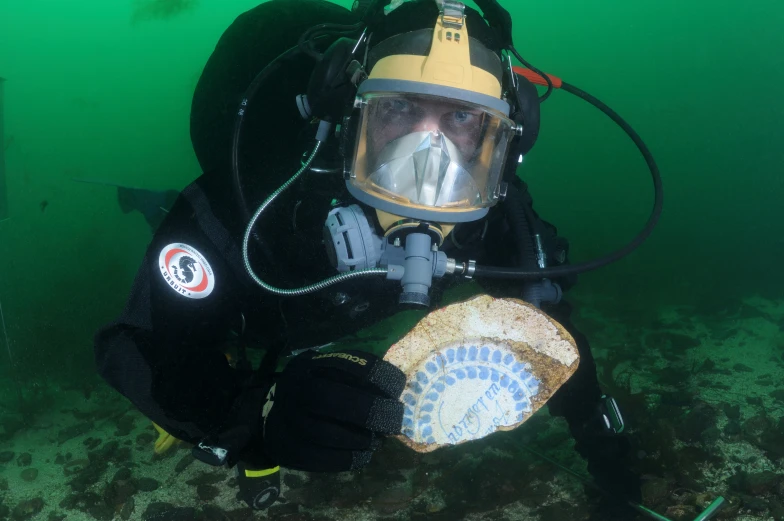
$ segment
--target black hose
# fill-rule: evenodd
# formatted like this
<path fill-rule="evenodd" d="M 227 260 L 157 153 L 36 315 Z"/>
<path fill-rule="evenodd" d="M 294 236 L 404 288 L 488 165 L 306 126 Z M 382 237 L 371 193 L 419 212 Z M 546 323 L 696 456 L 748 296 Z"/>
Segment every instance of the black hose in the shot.
<path fill-rule="evenodd" d="M 547 90 L 543 95 L 539 97 L 539 103 L 543 102 L 548 99 L 552 92 L 554 87 L 552 81 L 549 76 L 544 73 L 538 69 L 522 58 L 522 57 L 514 47 L 510 45 L 509 51 L 527 68 L 531 70 L 540 76 L 546 81 L 547 85 Z"/>
<path fill-rule="evenodd" d="M 231 154 L 233 185 L 235 197 L 239 204 L 244 220 L 249 221 L 251 217 L 244 191 L 239 168 L 239 145 L 242 125 L 251 100 L 260 86 L 267 81 L 269 77 L 277 73 L 284 64 L 302 56 L 303 52 L 297 44 L 281 54 L 266 66 L 253 80 L 244 93 L 236 116 L 233 134 Z"/>
<path fill-rule="evenodd" d="M 362 21 L 357 23 L 348 25 L 331 23 L 325 23 L 314 26 L 305 31 L 301 36 L 298 42 L 299 48 L 306 54 L 317 61 L 321 61 L 323 54 L 315 50 L 313 44 L 316 39 L 324 35 L 333 34 L 341 36 L 349 36 L 363 27 Z"/>
<path fill-rule="evenodd" d="M 650 151 L 637 133 L 616 113 L 609 107 L 596 98 L 576 87 L 563 81 L 561 88 L 587 101 L 603 112 L 622 128 L 635 144 L 643 156 L 650 171 L 654 187 L 654 205 L 650 216 L 644 228 L 624 247 L 606 256 L 592 261 L 566 266 L 553 267 L 531 271 L 527 270 L 503 267 L 475 266 L 474 277 L 527 279 L 552 278 L 565 277 L 593 270 L 605 266 L 622 258 L 637 248 L 650 236 L 660 217 L 663 206 L 663 193 L 660 172 Z"/>

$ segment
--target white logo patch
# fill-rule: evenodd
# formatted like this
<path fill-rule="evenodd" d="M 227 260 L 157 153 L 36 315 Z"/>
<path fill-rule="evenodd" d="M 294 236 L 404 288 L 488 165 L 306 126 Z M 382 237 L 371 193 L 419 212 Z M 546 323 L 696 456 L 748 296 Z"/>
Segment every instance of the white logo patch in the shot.
<path fill-rule="evenodd" d="M 179 294 L 192 299 L 201 299 L 209 296 L 214 288 L 215 280 L 213 270 L 203 255 L 194 248 L 188 245 L 180 243 L 172 243 L 162 249 L 159 256 L 159 268 L 164 279 L 171 288 Z"/>

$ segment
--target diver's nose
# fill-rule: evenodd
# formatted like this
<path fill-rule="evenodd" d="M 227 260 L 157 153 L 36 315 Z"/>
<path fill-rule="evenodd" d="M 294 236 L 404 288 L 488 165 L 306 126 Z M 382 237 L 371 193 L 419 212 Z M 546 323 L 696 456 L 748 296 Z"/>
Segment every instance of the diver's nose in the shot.
<path fill-rule="evenodd" d="M 439 122 L 438 118 L 432 117 L 427 117 L 420 120 L 416 126 L 415 131 L 417 132 L 421 132 L 425 131 L 430 132 L 437 131 L 439 128 Z"/>

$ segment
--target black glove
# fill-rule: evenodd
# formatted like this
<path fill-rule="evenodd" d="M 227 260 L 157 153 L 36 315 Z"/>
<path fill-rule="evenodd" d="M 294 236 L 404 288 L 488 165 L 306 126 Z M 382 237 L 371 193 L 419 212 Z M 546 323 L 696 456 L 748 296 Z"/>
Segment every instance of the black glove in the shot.
<path fill-rule="evenodd" d="M 401 370 L 371 354 L 358 351 L 320 354 L 314 351 L 308 351 L 295 357 L 277 378 L 268 395 L 263 410 L 263 452 L 279 466 L 306 471 L 346 471 L 360 468 L 368 464 L 373 451 L 379 447 L 381 435 L 395 435 L 401 432 L 404 407 L 399 398 L 406 384 L 406 378 Z"/>

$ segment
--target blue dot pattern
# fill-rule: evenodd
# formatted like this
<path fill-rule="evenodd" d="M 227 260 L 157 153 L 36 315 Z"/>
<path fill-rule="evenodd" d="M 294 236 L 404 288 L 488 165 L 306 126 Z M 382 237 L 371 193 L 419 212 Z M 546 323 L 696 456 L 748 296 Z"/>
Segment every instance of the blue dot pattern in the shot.
<path fill-rule="evenodd" d="M 441 394 L 449 387 L 464 379 L 478 379 L 496 383 L 515 400 L 515 422 L 522 421 L 526 412 L 530 411 L 531 398 L 539 392 L 540 382 L 528 371 L 529 365 L 518 362 L 509 352 L 505 353 L 493 346 L 485 346 L 470 345 L 448 348 L 439 354 L 425 364 L 425 372 L 420 371 L 416 373 L 414 381 L 409 382 L 407 391 L 403 393 L 402 400 L 405 405 L 403 425 L 403 434 L 416 442 L 436 443 L 432 430 L 442 428 L 433 418 L 432 414 L 436 412 Z M 494 366 L 488 367 L 488 362 Z"/>

